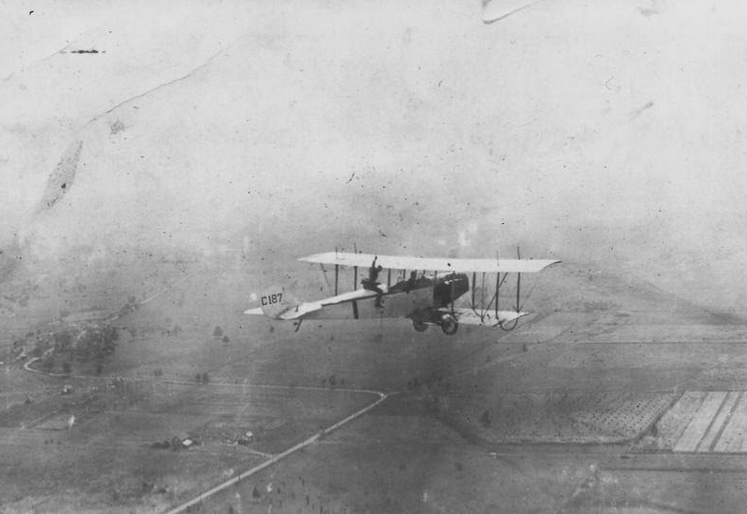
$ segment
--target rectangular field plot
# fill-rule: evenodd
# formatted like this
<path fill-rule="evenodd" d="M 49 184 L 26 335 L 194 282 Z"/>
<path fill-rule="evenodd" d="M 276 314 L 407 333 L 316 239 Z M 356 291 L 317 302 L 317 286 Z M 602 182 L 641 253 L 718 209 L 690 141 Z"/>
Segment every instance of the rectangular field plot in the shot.
<path fill-rule="evenodd" d="M 675 445 L 674 451 L 695 451 L 699 443 L 705 436 L 707 431 L 726 398 L 726 392 L 712 392 L 707 395 L 687 427 Z"/>
<path fill-rule="evenodd" d="M 742 391 L 687 391 L 662 418 L 657 425 L 660 449 L 670 449 L 675 452 L 686 452 L 747 453 L 747 395 Z"/>

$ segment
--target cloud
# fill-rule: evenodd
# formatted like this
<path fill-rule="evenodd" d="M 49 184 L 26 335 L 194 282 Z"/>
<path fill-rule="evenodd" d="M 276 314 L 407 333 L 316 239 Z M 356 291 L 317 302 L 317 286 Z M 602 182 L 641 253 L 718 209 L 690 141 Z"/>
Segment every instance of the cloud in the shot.
<path fill-rule="evenodd" d="M 47 53 L 68 35 L 54 31 L 22 66 L 8 62 L 11 77 L 0 84 L 5 99 L 0 116 L 2 173 L 18 192 L 2 198 L 2 236 L 8 242 L 25 230 L 44 242 L 50 255 L 94 240 L 141 247 L 168 245 L 207 250 L 219 244 L 242 246 L 250 239 L 249 255 L 271 258 L 353 246 L 380 252 L 426 254 L 460 246 L 466 258 L 510 252 L 518 244 L 526 255 L 626 264 L 651 277 L 663 273 L 669 287 L 692 288 L 713 281 L 736 293 L 736 286 L 723 279 L 743 255 L 746 210 L 741 193 L 747 186 L 741 82 L 747 71 L 742 53 L 744 5 L 735 1 L 710 6 L 692 3 L 668 5 L 655 16 L 642 16 L 636 6 L 617 2 L 578 3 L 542 2 L 494 24 L 484 25 L 478 9 L 446 2 L 385 3 L 222 3 L 212 18 L 201 8 L 184 6 L 174 11 L 144 2 L 102 13 L 108 23 L 79 27 L 76 47 L 107 50 L 94 56 Z M 28 216 L 47 195 L 50 171 L 81 140 L 74 187 L 43 221 Z M 680 255 L 696 269 L 678 286 Z"/>

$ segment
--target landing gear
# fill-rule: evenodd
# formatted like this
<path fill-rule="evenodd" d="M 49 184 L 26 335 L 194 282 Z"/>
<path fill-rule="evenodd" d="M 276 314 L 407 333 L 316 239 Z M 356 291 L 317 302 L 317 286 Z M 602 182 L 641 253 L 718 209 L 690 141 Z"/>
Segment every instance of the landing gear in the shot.
<path fill-rule="evenodd" d="M 452 335 L 456 333 L 458 329 L 458 322 L 454 316 L 448 313 L 442 315 L 440 320 L 440 324 L 443 332 L 448 335 Z"/>
<path fill-rule="evenodd" d="M 428 326 L 428 324 L 420 320 L 415 320 L 414 318 L 413 323 L 413 328 L 418 332 L 423 332 L 427 330 Z"/>
<path fill-rule="evenodd" d="M 425 332 L 430 324 L 434 324 L 439 325 L 444 333 L 448 335 L 452 335 L 456 333 L 459 325 L 456 317 L 450 313 L 433 310 L 428 312 L 419 312 L 417 315 L 413 314 L 412 321 L 413 328 L 418 332 Z"/>

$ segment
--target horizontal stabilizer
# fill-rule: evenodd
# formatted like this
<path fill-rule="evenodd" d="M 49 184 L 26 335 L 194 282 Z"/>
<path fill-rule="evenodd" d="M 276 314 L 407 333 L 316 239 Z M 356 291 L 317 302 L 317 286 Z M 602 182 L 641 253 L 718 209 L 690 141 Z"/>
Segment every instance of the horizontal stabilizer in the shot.
<path fill-rule="evenodd" d="M 444 272 L 526 273 L 538 272 L 547 267 L 560 261 L 556 260 L 538 259 L 472 259 L 426 258 L 407 256 L 394 256 L 341 252 L 330 252 L 301 257 L 300 261 L 333 265 L 339 265 L 353 267 L 370 267 L 376 257 L 376 264 L 389 269 L 426 270 Z"/>
<path fill-rule="evenodd" d="M 311 312 L 319 310 L 324 306 L 317 302 L 304 302 L 289 307 L 284 310 L 276 312 L 265 312 L 261 307 L 249 309 L 243 312 L 244 314 L 251 315 L 263 315 L 274 319 L 287 320 L 293 320 L 298 319 Z"/>
<path fill-rule="evenodd" d="M 294 320 L 302 318 L 306 314 L 322 309 L 323 307 L 320 303 L 314 302 L 304 302 L 278 315 L 276 319 L 287 320 Z"/>
<path fill-rule="evenodd" d="M 324 307 L 343 303 L 372 298 L 376 298 L 377 292 L 365 289 L 360 289 L 313 302 L 300 302 L 294 301 L 286 302 L 282 299 L 290 296 L 283 289 L 279 289 L 278 292 L 265 294 L 260 299 L 265 305 L 261 307 L 246 310 L 244 313 L 250 315 L 264 315 L 274 319 L 287 320 L 294 320 L 299 319 L 312 312 L 320 310 Z M 379 284 L 378 286 L 385 294 L 388 290 L 386 284 Z"/>

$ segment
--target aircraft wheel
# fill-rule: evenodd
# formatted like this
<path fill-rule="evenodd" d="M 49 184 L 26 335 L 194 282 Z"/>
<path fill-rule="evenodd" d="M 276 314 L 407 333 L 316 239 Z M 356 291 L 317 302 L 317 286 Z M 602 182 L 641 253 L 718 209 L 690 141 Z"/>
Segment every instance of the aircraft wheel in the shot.
<path fill-rule="evenodd" d="M 418 332 L 423 332 L 427 330 L 428 326 L 426 323 L 420 320 L 413 320 L 413 328 Z"/>
<path fill-rule="evenodd" d="M 456 333 L 458 329 L 458 323 L 456 319 L 450 314 L 444 314 L 441 318 L 441 327 L 443 332 L 448 335 L 452 335 Z"/>

